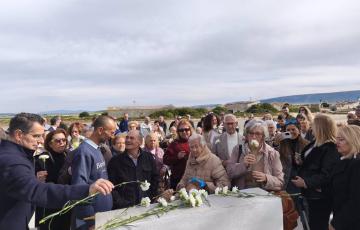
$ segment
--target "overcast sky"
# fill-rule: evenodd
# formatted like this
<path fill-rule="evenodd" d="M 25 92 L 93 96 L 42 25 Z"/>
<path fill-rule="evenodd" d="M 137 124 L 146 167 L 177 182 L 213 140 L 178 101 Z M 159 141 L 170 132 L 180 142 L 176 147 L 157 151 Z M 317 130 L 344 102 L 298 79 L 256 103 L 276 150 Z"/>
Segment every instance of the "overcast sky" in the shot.
<path fill-rule="evenodd" d="M 177 106 L 220 103 L 307 93 L 360 90 L 360 2 L 356 0 L 350 1 L 309 0 L 295 1 L 255 0 L 249 1 L 235 0 L 231 1 L 189 0 L 108 0 L 104 1 L 82 0 L 0 0 L 0 112 L 37 112 L 62 109 L 100 110 L 109 106 L 136 105 L 154 105 L 173 104 Z"/>

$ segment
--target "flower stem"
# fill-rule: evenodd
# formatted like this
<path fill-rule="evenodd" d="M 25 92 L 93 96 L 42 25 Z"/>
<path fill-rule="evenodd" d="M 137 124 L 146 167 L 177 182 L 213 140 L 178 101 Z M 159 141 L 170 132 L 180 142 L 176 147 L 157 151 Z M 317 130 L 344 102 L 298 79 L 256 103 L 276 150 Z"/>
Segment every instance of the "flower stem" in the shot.
<path fill-rule="evenodd" d="M 88 202 L 93 198 L 99 194 L 101 193 L 97 192 L 84 198 L 75 202 L 67 202 L 60 211 L 53 213 L 41 219 L 39 222 L 41 224 L 45 222 L 50 219 L 52 219 L 56 216 L 64 214 L 68 212 L 76 206 L 80 204 L 83 204 Z M 115 185 L 114 188 L 123 186 L 124 185 L 132 183 L 142 183 L 139 181 L 131 181 L 129 182 L 125 182 Z"/>

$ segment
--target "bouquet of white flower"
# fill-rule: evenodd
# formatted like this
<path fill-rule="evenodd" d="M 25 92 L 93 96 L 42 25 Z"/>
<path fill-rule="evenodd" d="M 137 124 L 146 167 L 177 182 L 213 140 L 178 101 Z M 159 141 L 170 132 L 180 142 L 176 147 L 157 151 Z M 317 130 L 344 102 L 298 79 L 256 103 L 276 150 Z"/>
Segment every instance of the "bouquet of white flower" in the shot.
<path fill-rule="evenodd" d="M 126 218 L 119 217 L 111 220 L 106 223 L 99 228 L 103 230 L 113 229 L 122 226 L 126 225 L 153 215 L 159 216 L 172 210 L 179 208 L 189 208 L 200 207 L 204 203 L 204 199 L 208 203 L 207 199 L 208 193 L 204 190 L 199 190 L 193 189 L 188 193 L 184 188 L 177 192 L 178 199 L 174 196 L 171 197 L 169 202 L 165 199 L 161 197 L 157 198 L 158 205 L 139 215 L 133 216 Z M 150 206 L 150 199 L 147 197 L 142 199 L 140 205 L 146 208 Z"/>

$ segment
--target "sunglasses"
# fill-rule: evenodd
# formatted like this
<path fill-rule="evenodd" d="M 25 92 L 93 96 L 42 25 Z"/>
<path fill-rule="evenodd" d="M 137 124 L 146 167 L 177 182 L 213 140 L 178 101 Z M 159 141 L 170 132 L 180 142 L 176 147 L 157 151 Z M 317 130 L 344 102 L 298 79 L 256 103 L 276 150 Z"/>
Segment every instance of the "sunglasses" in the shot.
<path fill-rule="evenodd" d="M 183 131 L 188 132 L 190 131 L 190 128 L 181 128 L 183 129 L 178 129 L 178 132 L 185 132 Z"/>
<path fill-rule="evenodd" d="M 58 144 L 60 144 L 62 142 L 66 142 L 66 138 L 63 138 L 59 139 L 53 139 L 52 141 Z"/>

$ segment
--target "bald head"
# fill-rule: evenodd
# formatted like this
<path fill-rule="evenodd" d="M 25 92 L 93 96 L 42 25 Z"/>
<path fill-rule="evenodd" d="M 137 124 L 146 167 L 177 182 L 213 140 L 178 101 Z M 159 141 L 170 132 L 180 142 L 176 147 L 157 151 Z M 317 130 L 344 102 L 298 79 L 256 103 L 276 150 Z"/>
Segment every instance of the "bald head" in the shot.
<path fill-rule="evenodd" d="M 100 115 L 102 116 L 98 116 L 95 120 L 94 119 L 93 126 L 95 130 L 101 127 L 110 126 L 111 126 L 116 123 L 115 122 L 113 118 L 109 116 L 105 115 Z"/>

